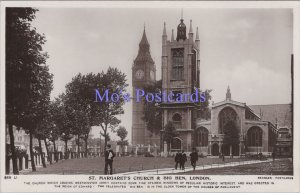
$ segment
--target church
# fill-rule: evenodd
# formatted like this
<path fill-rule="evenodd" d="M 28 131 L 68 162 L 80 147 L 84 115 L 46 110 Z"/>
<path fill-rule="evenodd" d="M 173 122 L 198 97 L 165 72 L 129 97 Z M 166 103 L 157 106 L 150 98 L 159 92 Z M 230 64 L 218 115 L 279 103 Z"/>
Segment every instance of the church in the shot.
<path fill-rule="evenodd" d="M 182 150 L 190 153 L 195 147 L 201 155 L 209 157 L 222 155 L 239 157 L 249 154 L 256 154 L 261 153 L 265 155 L 271 155 L 276 149 L 278 133 L 281 126 L 285 128 L 290 135 L 292 132 L 292 105 L 289 104 L 279 105 L 281 114 L 285 112 L 285 120 L 277 114 L 270 116 L 273 110 L 266 110 L 264 114 L 262 113 L 264 109 L 273 109 L 278 107 L 278 105 L 271 105 L 267 108 L 263 105 L 254 105 L 253 108 L 245 103 L 232 100 L 229 85 L 223 101 L 214 103 L 210 106 L 210 120 L 201 119 L 198 112 L 198 104 L 190 101 L 175 103 L 161 103 L 160 106 L 162 113 L 162 129 L 170 120 L 175 127 L 179 135 L 173 139 L 169 148 L 162 138 L 164 130 L 162 130 L 160 136 L 154 136 L 147 130 L 146 125 L 142 118 L 143 116 L 143 103 L 139 103 L 133 102 L 132 121 L 132 142 L 133 146 L 143 146 L 152 145 L 159 146 L 162 152 L 170 151 L 175 152 Z M 195 37 L 191 19 L 188 33 L 182 17 L 177 28 L 176 39 L 173 29 L 170 40 L 168 39 L 166 27 L 166 23 L 164 23 L 162 38 L 162 55 L 161 59 L 162 81 L 162 90 L 167 92 L 180 93 L 191 93 L 200 86 L 200 42 L 199 33 L 197 27 Z M 155 83 L 155 79 L 156 67 L 150 53 L 150 46 L 144 29 L 143 35 L 139 47 L 139 51 L 132 68 L 133 86 L 133 90 Z M 288 151 L 292 151 L 289 144 Z M 135 97 L 134 91 L 132 96 Z"/>

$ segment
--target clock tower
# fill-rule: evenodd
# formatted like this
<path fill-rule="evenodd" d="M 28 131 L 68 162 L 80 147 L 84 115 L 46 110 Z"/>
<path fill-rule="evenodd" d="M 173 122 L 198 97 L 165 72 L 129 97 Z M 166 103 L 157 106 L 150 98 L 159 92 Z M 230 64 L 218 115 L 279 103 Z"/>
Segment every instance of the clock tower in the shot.
<path fill-rule="evenodd" d="M 145 27 L 143 33 L 139 46 L 138 54 L 133 64 L 132 71 L 133 98 L 132 109 L 132 143 L 135 147 L 135 145 L 154 145 L 155 143 L 154 137 L 147 129 L 145 121 L 143 120 L 144 112 L 144 101 L 136 102 L 136 89 L 144 89 L 145 86 L 155 84 L 156 78 L 156 69 L 155 64 L 151 56 L 150 51 L 150 46 L 146 36 Z M 158 141 L 159 143 L 159 136 Z"/>

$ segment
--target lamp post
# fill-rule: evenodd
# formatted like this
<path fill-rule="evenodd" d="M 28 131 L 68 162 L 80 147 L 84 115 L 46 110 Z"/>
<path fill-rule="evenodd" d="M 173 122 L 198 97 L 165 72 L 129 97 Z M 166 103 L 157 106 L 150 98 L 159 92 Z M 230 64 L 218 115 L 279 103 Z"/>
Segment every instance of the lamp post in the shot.
<path fill-rule="evenodd" d="M 100 146 L 99 153 L 99 157 L 101 157 L 102 150 L 101 139 L 101 130 L 100 132 Z"/>

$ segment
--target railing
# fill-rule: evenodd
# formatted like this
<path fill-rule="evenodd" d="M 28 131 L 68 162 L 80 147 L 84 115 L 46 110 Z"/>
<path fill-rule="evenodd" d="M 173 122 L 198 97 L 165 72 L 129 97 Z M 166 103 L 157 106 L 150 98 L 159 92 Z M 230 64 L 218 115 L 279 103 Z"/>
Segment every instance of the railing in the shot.
<path fill-rule="evenodd" d="M 60 160 L 71 159 L 80 158 L 84 158 L 85 156 L 85 152 L 79 152 L 78 156 L 77 157 L 77 152 L 66 152 L 68 153 L 60 152 L 55 152 L 57 153 L 51 152 L 50 151 L 48 156 L 43 153 L 45 160 L 46 165 L 49 165 L 51 160 L 51 163 L 57 162 Z M 32 169 L 31 166 L 31 159 L 30 157 L 27 153 L 26 155 L 18 156 L 16 157 L 18 170 L 21 171 Z M 11 156 L 6 156 L 6 174 L 12 174 L 13 169 L 12 165 L 12 160 Z M 36 167 L 42 167 L 42 159 L 41 154 L 34 154 L 34 162 Z M 89 153 L 87 153 L 87 157 L 96 157 L 100 156 L 99 154 Z"/>

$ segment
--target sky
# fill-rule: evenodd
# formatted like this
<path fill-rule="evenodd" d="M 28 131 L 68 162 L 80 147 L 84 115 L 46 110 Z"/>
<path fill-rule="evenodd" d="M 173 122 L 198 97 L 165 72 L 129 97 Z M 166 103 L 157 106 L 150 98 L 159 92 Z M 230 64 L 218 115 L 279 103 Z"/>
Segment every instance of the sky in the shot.
<path fill-rule="evenodd" d="M 293 38 L 292 34 L 293 28 L 293 18 L 291 9 L 192 9 L 184 8 L 183 13 L 183 18 L 188 30 L 191 19 L 194 32 L 199 28 L 200 44 L 200 89 L 211 89 L 212 101 L 217 102 L 224 100 L 227 86 L 230 86 L 232 100 L 244 102 L 248 105 L 281 104 L 291 103 L 291 59 Z M 151 54 L 157 69 L 156 78 L 161 80 L 161 51 L 163 23 L 166 22 L 168 38 L 171 39 L 171 30 L 174 29 L 176 37 L 176 29 L 181 17 L 181 10 L 177 8 L 164 9 L 158 8 L 45 8 L 40 8 L 33 23 L 39 33 L 45 34 L 47 41 L 43 48 L 50 56 L 47 62 L 51 71 L 54 75 L 54 88 L 51 94 L 52 100 L 65 90 L 65 86 L 78 73 L 86 74 L 91 72 L 96 73 L 107 70 L 109 66 L 118 68 L 127 75 L 128 92 L 132 92 L 132 76 L 131 68 L 138 51 L 138 45 L 141 39 L 145 24 L 146 33 L 150 46 Z M 126 127 L 129 132 L 128 136 L 131 140 L 132 104 L 127 102 L 124 107 L 126 113 L 120 116 L 122 126 Z M 95 137 L 99 137 L 99 128 L 93 128 L 92 133 Z M 111 138 L 116 139 L 114 133 Z"/>

